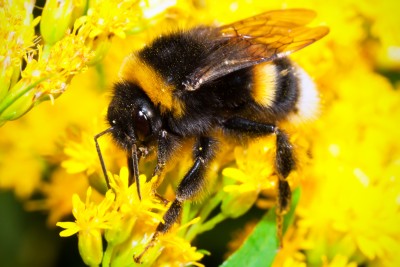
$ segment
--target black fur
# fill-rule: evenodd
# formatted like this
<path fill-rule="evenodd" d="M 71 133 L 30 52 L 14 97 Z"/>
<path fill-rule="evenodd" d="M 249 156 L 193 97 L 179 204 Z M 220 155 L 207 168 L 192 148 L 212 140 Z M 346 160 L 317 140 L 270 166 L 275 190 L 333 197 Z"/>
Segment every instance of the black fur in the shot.
<path fill-rule="evenodd" d="M 282 177 L 281 178 L 285 179 L 295 167 L 295 162 L 293 154 L 293 148 L 288 139 L 287 135 L 281 131 L 277 129 L 277 135 L 276 162 L 276 168 L 278 172 Z"/>
<path fill-rule="evenodd" d="M 293 110 L 298 94 L 297 80 L 291 62 L 285 58 L 275 60 L 277 81 L 277 87 L 270 90 L 276 90 L 276 95 L 272 107 L 263 107 L 254 102 L 252 97 L 253 75 L 252 69 L 257 66 L 245 68 L 235 71 L 211 82 L 203 84 L 198 90 L 188 91 L 181 85 L 186 81 L 186 77 L 194 71 L 198 65 L 204 64 L 205 55 L 213 52 L 220 47 L 221 41 L 212 40 L 213 28 L 197 28 L 187 32 L 179 32 L 158 38 L 151 44 L 138 53 L 139 57 L 156 71 L 166 81 L 175 87 L 174 96 L 184 103 L 184 116 L 178 118 L 172 114 L 167 113 L 164 117 L 164 128 L 181 136 L 191 136 L 206 135 L 223 121 L 231 116 L 238 116 L 245 117 L 251 120 L 260 120 L 271 123 L 284 118 Z M 288 71 L 286 76 L 279 75 L 282 70 Z M 216 57 L 215 60 L 220 60 L 224 56 Z"/>
<path fill-rule="evenodd" d="M 188 31 L 180 31 L 163 36 L 156 39 L 150 44 L 137 53 L 142 61 L 151 66 L 163 77 L 163 80 L 179 89 L 183 89 L 182 83 L 185 79 L 187 75 L 191 74 L 198 66 L 201 61 L 203 60 L 205 55 L 218 48 L 218 42 L 216 43 L 214 39 L 210 38 L 214 31 L 210 28 L 203 27 L 199 27 Z"/>
<path fill-rule="evenodd" d="M 276 129 L 276 126 L 272 124 L 268 124 L 255 122 L 250 120 L 239 117 L 232 117 L 225 121 L 223 125 L 224 129 L 231 131 L 236 132 L 236 134 L 244 134 L 252 136 L 258 136 L 267 135 L 275 133 Z"/>
<path fill-rule="evenodd" d="M 114 94 L 111 102 L 108 108 L 107 117 L 108 122 L 114 129 L 112 132 L 113 137 L 117 144 L 125 150 L 128 151 L 133 142 L 137 142 L 140 136 L 140 141 L 145 143 L 155 141 L 162 124 L 160 115 L 158 110 L 144 92 L 136 85 L 130 82 L 121 82 L 114 85 Z M 141 121 L 135 120 L 139 111 L 147 115 L 147 121 L 139 120 Z M 145 129 L 146 133 L 140 131 Z"/>
<path fill-rule="evenodd" d="M 283 58 L 274 61 L 276 68 L 276 75 L 277 79 L 274 103 L 273 108 L 277 118 L 281 119 L 286 115 L 293 110 L 298 99 L 299 95 L 298 81 L 293 67 L 291 62 L 287 58 Z M 286 73 L 284 76 L 281 71 L 285 71 Z"/>
<path fill-rule="evenodd" d="M 283 180 L 279 179 L 278 182 L 278 201 L 277 210 L 279 215 L 287 211 L 290 205 L 291 199 L 292 193 L 291 195 L 291 190 L 289 184 L 286 180 Z"/>
<path fill-rule="evenodd" d="M 156 233 L 160 233 L 158 232 L 164 233 L 168 231 L 172 225 L 178 218 L 182 209 L 182 202 L 178 200 L 175 200 L 171 205 L 170 207 L 164 215 L 163 220 L 164 218 L 165 223 L 160 223 L 157 228 L 156 231 Z"/>

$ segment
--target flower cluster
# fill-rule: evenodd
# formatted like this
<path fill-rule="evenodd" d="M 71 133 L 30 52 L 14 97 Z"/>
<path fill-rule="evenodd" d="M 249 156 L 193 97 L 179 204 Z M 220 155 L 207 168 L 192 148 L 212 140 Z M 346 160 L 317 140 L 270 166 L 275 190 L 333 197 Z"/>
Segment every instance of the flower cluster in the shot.
<path fill-rule="evenodd" d="M 155 18 L 163 9 L 147 8 L 146 3 L 138 0 L 116 1 L 62 1 L 50 0 L 44 5 L 41 17 L 33 18 L 34 1 L 5 1 L 4 6 L 1 11 L 2 19 L 0 34 L 6 42 L 6 46 L 2 48 L 0 55 L 2 73 L 1 77 L 0 98 L 0 125 L 10 120 L 15 120 L 23 115 L 36 105 L 45 100 L 53 101 L 65 91 L 75 75 L 86 70 L 89 65 L 95 64 L 101 60 L 107 52 L 112 36 L 124 38 L 126 32 L 137 30 L 145 26 L 145 16 Z M 40 20 L 40 36 L 35 36 L 35 28 Z M 167 8 L 172 2 L 167 2 L 162 5 Z"/>
<path fill-rule="evenodd" d="M 152 183 L 145 183 L 145 175 L 140 177 L 143 198 L 140 200 L 136 192 L 136 185 L 128 185 L 128 168 L 122 168 L 119 175 L 110 175 L 111 189 L 107 191 L 104 197 L 99 196 L 97 202 L 92 195 L 92 188 L 88 187 L 85 204 L 81 201 L 78 195 L 73 195 L 73 207 L 72 212 L 75 218 L 75 222 L 60 222 L 56 224 L 65 229 L 59 234 L 64 237 L 78 234 L 78 247 L 83 260 L 88 266 L 95 266 L 101 264 L 105 266 L 118 266 L 128 262 L 133 262 L 133 257 L 141 253 L 149 240 L 156 226 L 161 222 L 160 211 L 166 211 L 164 203 L 154 195 Z M 196 262 L 202 258 L 203 254 L 198 252 L 188 242 L 177 236 L 176 232 L 181 229 L 177 229 L 162 237 L 154 249 L 143 258 L 144 266 L 153 266 L 153 262 Z M 102 237 L 108 242 L 103 254 Z M 163 250 L 172 252 L 160 254 Z"/>

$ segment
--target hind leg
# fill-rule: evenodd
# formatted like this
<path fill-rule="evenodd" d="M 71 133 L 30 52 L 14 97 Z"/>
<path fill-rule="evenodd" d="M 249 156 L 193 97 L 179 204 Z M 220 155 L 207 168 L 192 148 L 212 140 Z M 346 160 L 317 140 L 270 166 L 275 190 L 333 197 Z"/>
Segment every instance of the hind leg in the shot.
<path fill-rule="evenodd" d="M 276 136 L 276 149 L 275 168 L 278 178 L 278 186 L 277 205 L 276 209 L 277 217 L 278 236 L 281 246 L 282 244 L 282 236 L 283 216 L 289 209 L 291 201 L 291 191 L 286 178 L 295 167 L 295 162 L 293 152 L 293 147 L 289 141 L 288 136 L 275 125 L 274 124 L 262 123 L 238 117 L 228 119 L 224 122 L 223 127 L 228 130 L 247 134 L 248 135 L 259 136 L 275 134 Z"/>

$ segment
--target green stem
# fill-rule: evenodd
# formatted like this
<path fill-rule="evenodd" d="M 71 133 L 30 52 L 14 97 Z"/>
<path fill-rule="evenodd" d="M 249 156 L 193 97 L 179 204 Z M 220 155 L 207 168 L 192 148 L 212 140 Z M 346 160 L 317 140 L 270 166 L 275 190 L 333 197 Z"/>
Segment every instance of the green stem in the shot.
<path fill-rule="evenodd" d="M 50 50 L 52 46 L 53 45 L 50 45 L 46 43 L 45 43 L 43 47 L 43 49 L 41 55 L 40 55 L 42 59 L 46 59 L 48 58 L 50 54 Z"/>
<path fill-rule="evenodd" d="M 215 216 L 202 225 L 201 226 L 199 230 L 198 229 L 197 234 L 199 234 L 206 231 L 213 229 L 217 224 L 221 222 L 227 218 L 224 214 L 220 213 Z"/>
<path fill-rule="evenodd" d="M 200 219 L 200 221 L 191 227 L 190 228 L 187 232 L 185 236 L 185 239 L 189 241 L 193 240 L 193 239 L 199 232 L 199 231 L 203 226 L 203 222 L 206 221 L 211 212 L 220 204 L 225 193 L 222 191 L 213 196 L 204 206 L 203 204 L 203 209 L 201 210 L 199 215 Z"/>
<path fill-rule="evenodd" d="M 111 258 L 113 253 L 114 247 L 112 244 L 108 243 L 107 248 L 103 255 L 102 263 L 102 267 L 109 267 L 111 263 Z"/>
<path fill-rule="evenodd" d="M 181 225 L 183 225 L 187 223 L 191 218 L 190 214 L 191 212 L 191 203 L 189 202 L 185 202 L 182 210 L 181 219 Z M 186 232 L 184 231 L 188 229 L 181 229 L 178 234 L 180 237 L 184 238 L 185 233 Z"/>
<path fill-rule="evenodd" d="M 226 192 L 220 191 L 215 196 L 210 199 L 209 204 L 208 202 L 201 211 L 199 216 L 201 217 L 201 222 L 205 221 L 211 212 L 221 203 L 222 199 Z"/>
<path fill-rule="evenodd" d="M 42 78 L 31 84 L 24 89 L 23 89 L 12 97 L 8 97 L 6 96 L 4 100 L 0 103 L 0 114 L 2 113 L 18 99 L 42 82 L 50 78 L 53 75 Z"/>

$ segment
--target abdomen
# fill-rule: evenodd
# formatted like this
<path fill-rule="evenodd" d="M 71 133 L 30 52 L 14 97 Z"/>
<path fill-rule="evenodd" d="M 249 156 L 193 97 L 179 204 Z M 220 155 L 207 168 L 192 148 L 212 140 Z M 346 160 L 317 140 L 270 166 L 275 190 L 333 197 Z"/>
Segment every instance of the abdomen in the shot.
<path fill-rule="evenodd" d="M 287 119 L 295 123 L 304 119 L 308 119 L 314 116 L 318 108 L 318 95 L 315 87 L 310 77 L 299 67 L 286 58 L 283 58 L 276 61 L 259 64 L 253 68 L 253 84 L 251 92 L 250 92 L 254 107 L 253 108 L 259 111 L 264 119 L 272 123 L 278 121 Z"/>

